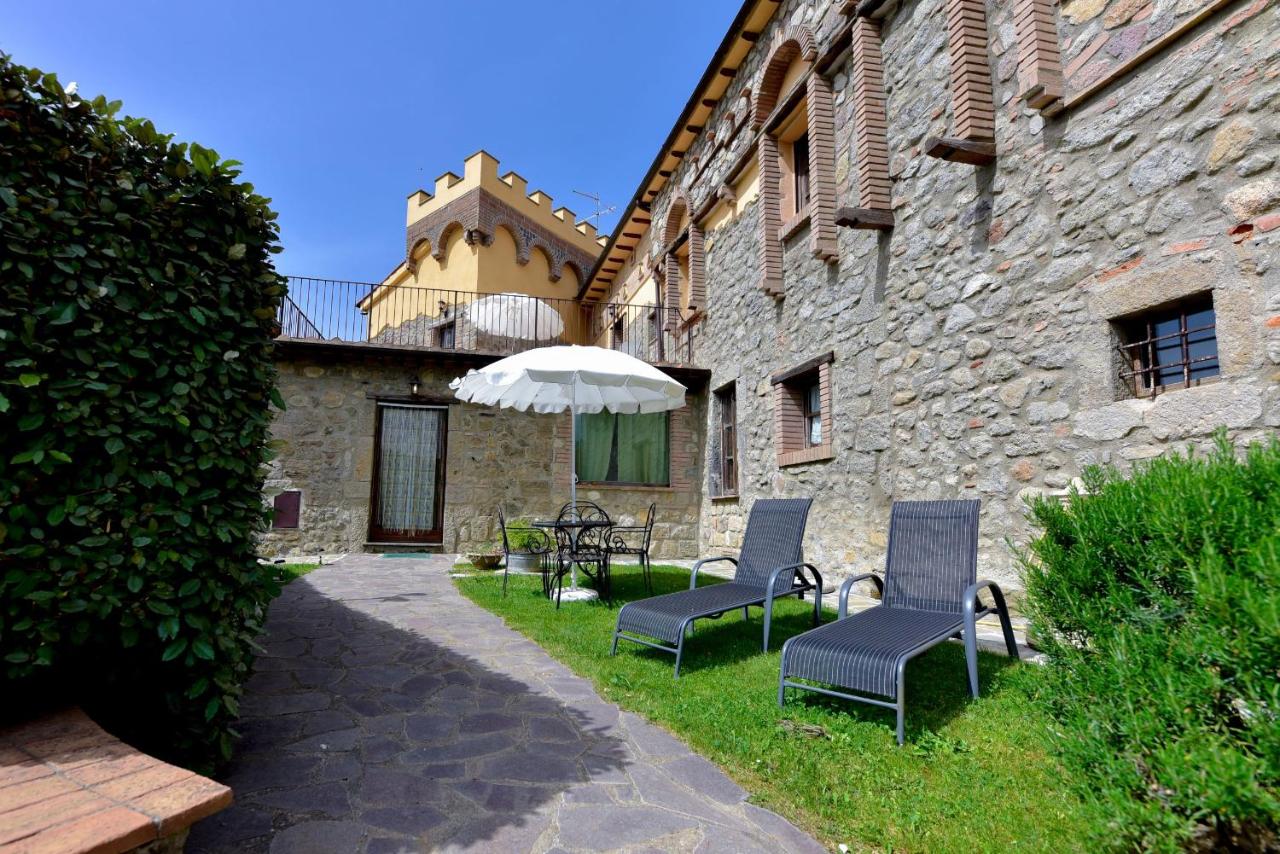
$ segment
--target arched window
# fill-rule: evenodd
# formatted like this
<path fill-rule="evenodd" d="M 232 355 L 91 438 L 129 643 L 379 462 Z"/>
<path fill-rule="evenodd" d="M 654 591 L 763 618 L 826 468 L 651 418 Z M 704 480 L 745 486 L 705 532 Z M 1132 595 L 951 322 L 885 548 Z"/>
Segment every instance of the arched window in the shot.
<path fill-rule="evenodd" d="M 811 32 L 805 26 L 790 28 L 769 53 L 751 111 L 753 127 L 765 131 L 760 135 L 757 154 L 760 178 L 760 253 L 762 273 L 761 288 L 772 295 L 782 296 L 782 240 L 808 221 L 810 232 L 810 248 L 816 257 L 833 261 L 837 255 L 835 224 L 835 153 L 833 101 L 830 81 L 812 69 L 817 49 Z"/>
<path fill-rule="evenodd" d="M 668 325 L 674 325 L 678 320 L 681 310 L 698 311 L 705 306 L 705 273 L 704 240 L 701 228 L 691 220 L 691 209 L 687 197 L 681 193 L 673 199 L 664 221 L 663 244 L 668 252 L 664 267 L 665 301 L 668 312 Z"/>

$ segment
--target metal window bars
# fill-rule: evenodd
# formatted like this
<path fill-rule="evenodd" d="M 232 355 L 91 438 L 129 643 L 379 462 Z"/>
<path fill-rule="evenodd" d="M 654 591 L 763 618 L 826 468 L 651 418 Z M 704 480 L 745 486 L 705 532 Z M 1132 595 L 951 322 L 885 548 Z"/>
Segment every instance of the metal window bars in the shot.
<path fill-rule="evenodd" d="M 1117 348 L 1123 360 L 1119 376 L 1126 384 L 1130 384 L 1138 397 L 1153 396 L 1170 388 L 1188 388 L 1198 381 L 1217 375 L 1219 366 L 1216 342 L 1216 317 L 1211 306 L 1196 304 L 1180 306 L 1169 312 L 1149 315 L 1132 328 L 1140 339 L 1119 344 Z M 1207 323 L 1189 328 L 1187 318 L 1207 312 L 1211 320 Z M 1174 331 L 1157 335 L 1157 326 L 1176 319 L 1179 327 Z M 1192 354 L 1192 346 L 1212 343 L 1212 353 L 1196 356 Z M 1170 350 L 1176 351 L 1177 358 L 1171 358 Z M 1161 342 L 1176 342 L 1172 347 Z"/>

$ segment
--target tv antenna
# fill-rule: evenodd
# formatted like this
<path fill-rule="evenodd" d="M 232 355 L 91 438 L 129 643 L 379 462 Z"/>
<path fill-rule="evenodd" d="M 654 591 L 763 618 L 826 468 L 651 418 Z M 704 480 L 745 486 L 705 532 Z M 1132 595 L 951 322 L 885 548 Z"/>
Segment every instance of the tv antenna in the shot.
<path fill-rule="evenodd" d="M 597 193 L 590 193 L 577 190 L 573 190 L 574 193 L 592 201 L 594 205 L 594 212 L 587 215 L 584 219 L 593 220 L 593 225 L 599 233 L 600 219 L 603 215 L 611 213 L 616 210 L 616 205 L 602 206 L 602 197 Z"/>

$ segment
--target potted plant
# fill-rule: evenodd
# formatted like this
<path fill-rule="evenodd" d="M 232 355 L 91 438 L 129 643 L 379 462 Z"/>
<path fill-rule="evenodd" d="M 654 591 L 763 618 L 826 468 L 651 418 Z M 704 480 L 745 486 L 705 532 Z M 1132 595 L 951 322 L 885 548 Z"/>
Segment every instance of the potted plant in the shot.
<path fill-rule="evenodd" d="M 531 526 L 528 519 L 515 519 L 507 530 L 507 539 L 510 550 L 508 557 L 508 570 L 515 572 L 535 572 L 539 570 L 542 559 L 541 550 L 546 548 L 547 542 L 544 532 Z"/>
<path fill-rule="evenodd" d="M 503 555 L 497 543 L 490 541 L 481 543 L 466 555 L 467 559 L 477 570 L 493 570 L 500 566 Z"/>

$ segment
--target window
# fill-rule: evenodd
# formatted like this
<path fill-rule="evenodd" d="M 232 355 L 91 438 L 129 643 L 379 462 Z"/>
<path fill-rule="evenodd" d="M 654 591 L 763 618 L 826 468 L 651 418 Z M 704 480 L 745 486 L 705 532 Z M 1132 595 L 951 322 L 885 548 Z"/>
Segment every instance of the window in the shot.
<path fill-rule="evenodd" d="M 779 466 L 785 466 L 833 458 L 830 365 L 833 360 L 833 353 L 828 352 L 789 370 L 777 373 L 771 378 L 774 394 L 775 449 Z"/>
<path fill-rule="evenodd" d="M 436 331 L 437 339 L 437 347 L 445 349 L 453 349 L 456 345 L 456 321 L 451 321 L 438 326 Z"/>
<path fill-rule="evenodd" d="M 1216 334 L 1216 318 L 1211 295 L 1205 294 L 1143 313 L 1119 322 L 1121 364 L 1120 379 L 1137 396 L 1149 396 L 1174 388 L 1186 388 L 1218 375 L 1220 371 Z"/>
<path fill-rule="evenodd" d="M 575 449 L 577 472 L 580 481 L 585 482 L 667 486 L 670 482 L 669 413 L 612 414 L 606 411 L 596 414 L 582 414 L 575 416 Z"/>
<path fill-rule="evenodd" d="M 625 325 L 623 316 L 620 313 L 612 323 L 612 343 L 611 345 L 613 349 L 623 349 L 625 342 Z"/>
<path fill-rule="evenodd" d="M 803 391 L 804 405 L 803 415 L 804 419 L 806 447 L 814 447 L 822 444 L 823 438 L 822 420 L 821 389 L 820 384 L 815 376 L 814 381 Z"/>
<path fill-rule="evenodd" d="M 301 491 L 295 490 L 286 490 L 276 495 L 273 500 L 273 511 L 272 529 L 299 529 Z"/>
<path fill-rule="evenodd" d="M 729 497 L 736 496 L 739 490 L 737 452 L 736 423 L 736 383 L 730 383 L 715 392 L 717 431 L 714 437 L 715 445 L 714 451 L 718 464 L 712 484 L 712 497 Z"/>
<path fill-rule="evenodd" d="M 793 142 L 794 193 L 795 208 L 798 213 L 808 208 L 810 200 L 810 168 L 808 136 L 806 132 Z"/>

